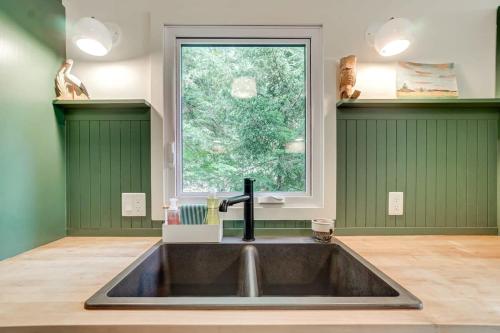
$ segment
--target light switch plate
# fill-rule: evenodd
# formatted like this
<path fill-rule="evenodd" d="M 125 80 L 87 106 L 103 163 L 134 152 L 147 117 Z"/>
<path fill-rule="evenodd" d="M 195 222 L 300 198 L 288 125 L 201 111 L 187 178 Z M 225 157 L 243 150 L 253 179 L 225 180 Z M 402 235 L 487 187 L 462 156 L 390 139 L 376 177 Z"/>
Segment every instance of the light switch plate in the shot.
<path fill-rule="evenodd" d="M 403 215 L 404 213 L 404 196 L 403 192 L 389 192 L 388 203 L 388 215 Z"/>
<path fill-rule="evenodd" d="M 145 193 L 122 193 L 122 216 L 146 216 L 146 197 Z"/>

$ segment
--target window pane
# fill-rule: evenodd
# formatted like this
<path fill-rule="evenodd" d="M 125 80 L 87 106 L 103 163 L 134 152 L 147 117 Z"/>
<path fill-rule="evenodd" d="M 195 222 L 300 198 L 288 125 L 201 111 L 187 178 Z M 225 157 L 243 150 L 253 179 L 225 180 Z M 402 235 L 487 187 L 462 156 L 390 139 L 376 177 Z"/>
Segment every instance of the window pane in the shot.
<path fill-rule="evenodd" d="M 204 192 L 215 189 L 221 192 L 238 192 L 242 190 L 244 176 L 256 178 L 255 190 L 262 192 L 306 192 L 306 45 L 214 45 L 184 44 L 181 48 L 181 101 L 182 153 L 182 186 L 184 192 Z"/>

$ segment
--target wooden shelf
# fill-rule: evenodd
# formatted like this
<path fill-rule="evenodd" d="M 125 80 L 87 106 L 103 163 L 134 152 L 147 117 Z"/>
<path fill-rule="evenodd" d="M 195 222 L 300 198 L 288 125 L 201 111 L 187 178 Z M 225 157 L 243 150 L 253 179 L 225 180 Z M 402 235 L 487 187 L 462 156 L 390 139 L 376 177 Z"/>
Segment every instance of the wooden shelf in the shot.
<path fill-rule="evenodd" d="M 54 100 L 53 105 L 60 107 L 65 110 L 74 109 L 116 109 L 146 109 L 151 108 L 151 104 L 147 101 L 143 99 L 108 99 L 104 100 Z"/>
<path fill-rule="evenodd" d="M 339 100 L 336 105 L 339 110 L 345 109 L 388 108 L 430 108 L 434 109 L 441 108 L 477 108 L 500 109 L 500 99 L 494 98 L 487 99 L 369 99 L 347 100 Z"/>
<path fill-rule="evenodd" d="M 150 103 L 143 99 L 115 99 L 111 100 L 53 100 L 54 110 L 59 122 L 63 123 L 67 120 L 149 120 L 151 107 Z"/>

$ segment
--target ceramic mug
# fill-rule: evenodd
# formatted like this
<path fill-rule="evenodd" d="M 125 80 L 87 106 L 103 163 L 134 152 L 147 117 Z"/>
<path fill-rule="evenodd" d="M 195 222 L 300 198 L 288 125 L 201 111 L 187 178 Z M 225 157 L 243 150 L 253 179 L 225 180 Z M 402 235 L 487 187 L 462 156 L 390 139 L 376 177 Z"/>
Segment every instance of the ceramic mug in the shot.
<path fill-rule="evenodd" d="M 320 219 L 313 219 L 311 222 L 311 226 L 313 233 L 313 238 L 320 242 L 329 242 L 333 236 L 334 230 L 334 219 L 318 218 Z"/>

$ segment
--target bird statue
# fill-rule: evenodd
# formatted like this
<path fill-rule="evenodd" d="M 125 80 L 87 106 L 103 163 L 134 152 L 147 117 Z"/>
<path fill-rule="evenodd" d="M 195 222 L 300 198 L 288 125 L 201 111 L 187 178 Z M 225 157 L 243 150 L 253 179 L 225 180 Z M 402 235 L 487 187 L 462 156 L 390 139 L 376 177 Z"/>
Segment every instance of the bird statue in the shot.
<path fill-rule="evenodd" d="M 89 94 L 82 81 L 72 74 L 70 73 L 74 62 L 72 59 L 68 59 L 63 62 L 57 74 L 55 80 L 55 84 L 56 98 L 60 100 L 86 100 L 90 99 Z"/>
<path fill-rule="evenodd" d="M 359 97 L 361 93 L 359 90 L 355 90 L 354 88 L 356 81 L 356 58 L 353 54 L 340 59 L 340 77 L 339 94 L 341 99 L 345 99 L 347 98 L 351 99 L 355 99 Z"/>

